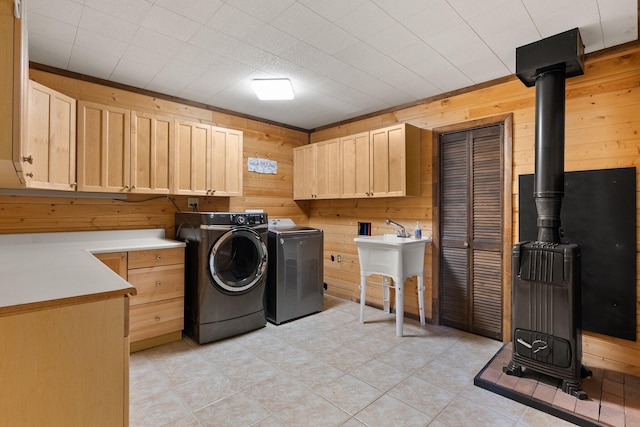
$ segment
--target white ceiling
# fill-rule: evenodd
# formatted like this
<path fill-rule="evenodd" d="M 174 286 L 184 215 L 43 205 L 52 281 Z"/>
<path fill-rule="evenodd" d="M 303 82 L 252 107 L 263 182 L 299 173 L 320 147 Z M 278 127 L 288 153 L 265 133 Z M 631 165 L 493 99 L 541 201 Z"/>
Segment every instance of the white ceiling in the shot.
<path fill-rule="evenodd" d="M 210 105 L 304 129 L 312 129 L 509 75 L 515 73 L 515 48 L 579 26 L 587 53 L 638 39 L 638 0 L 28 0 L 29 53 L 31 61 Z M 292 101 L 259 101 L 251 89 L 251 79 L 284 76 L 292 80 L 296 98 Z"/>

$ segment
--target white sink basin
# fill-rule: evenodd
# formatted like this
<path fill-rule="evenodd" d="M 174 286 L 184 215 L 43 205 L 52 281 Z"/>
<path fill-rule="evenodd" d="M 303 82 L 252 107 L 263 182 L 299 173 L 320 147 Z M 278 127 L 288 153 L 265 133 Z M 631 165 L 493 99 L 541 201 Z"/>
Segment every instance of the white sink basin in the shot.
<path fill-rule="evenodd" d="M 367 274 L 379 274 L 392 277 L 400 277 L 403 279 L 423 272 L 424 254 L 425 244 L 431 239 L 402 238 L 395 235 L 386 234 L 375 236 L 358 236 L 354 240 L 357 244 L 361 271 Z"/>
<path fill-rule="evenodd" d="M 353 240 L 357 242 L 372 243 L 378 243 L 401 244 L 406 244 L 412 242 L 419 242 L 419 239 L 399 237 L 394 234 L 383 234 L 385 235 L 369 236 L 359 236 Z"/>

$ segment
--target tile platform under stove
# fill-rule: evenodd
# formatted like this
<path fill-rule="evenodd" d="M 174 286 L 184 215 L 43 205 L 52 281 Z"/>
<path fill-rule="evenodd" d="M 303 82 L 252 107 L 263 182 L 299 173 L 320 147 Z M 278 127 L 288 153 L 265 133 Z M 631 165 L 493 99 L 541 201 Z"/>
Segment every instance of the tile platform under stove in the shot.
<path fill-rule="evenodd" d="M 508 364 L 512 355 L 512 342 L 504 345 L 474 379 L 474 385 L 581 426 L 607 426 L 640 427 L 640 377 L 609 370 L 587 366 L 593 373 L 591 377 L 582 380 L 582 387 L 588 394 L 588 399 L 580 400 L 563 392 L 560 380 L 531 371 L 526 371 L 523 377 L 510 376 L 503 373 L 502 368 Z"/>

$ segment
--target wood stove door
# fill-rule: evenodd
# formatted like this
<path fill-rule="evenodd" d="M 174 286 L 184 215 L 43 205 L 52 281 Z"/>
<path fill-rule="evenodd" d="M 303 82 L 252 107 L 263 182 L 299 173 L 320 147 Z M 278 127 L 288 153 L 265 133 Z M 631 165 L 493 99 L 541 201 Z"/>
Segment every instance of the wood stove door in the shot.
<path fill-rule="evenodd" d="M 440 138 L 440 278 L 440 320 L 442 324 L 497 339 L 502 339 L 502 214 L 503 210 L 502 191 L 502 154 L 503 124 L 487 127 L 442 134 Z"/>

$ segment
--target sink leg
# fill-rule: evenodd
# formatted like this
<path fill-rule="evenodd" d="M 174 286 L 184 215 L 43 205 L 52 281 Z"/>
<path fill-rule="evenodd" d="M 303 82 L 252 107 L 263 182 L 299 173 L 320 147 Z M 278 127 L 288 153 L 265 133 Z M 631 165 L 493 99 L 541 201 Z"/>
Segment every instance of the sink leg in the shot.
<path fill-rule="evenodd" d="M 419 311 L 420 321 L 421 325 L 425 325 L 426 324 L 425 320 L 424 297 L 424 281 L 423 274 L 419 274 L 418 277 L 418 284 L 417 282 L 418 290 L 418 295 L 419 301 L 418 299 Z"/>
<path fill-rule="evenodd" d="M 360 294 L 360 322 L 364 324 L 364 314 L 366 298 L 366 275 L 362 274 L 361 273 Z"/>
<path fill-rule="evenodd" d="M 400 278 L 394 277 L 393 279 L 394 281 L 396 297 L 396 334 L 399 338 L 403 336 L 403 329 L 404 307 L 403 303 L 404 301 L 404 284 Z"/>
<path fill-rule="evenodd" d="M 383 276 L 382 287 L 383 285 L 383 308 L 385 313 L 390 313 L 390 295 L 389 297 L 390 291 L 389 292 L 390 282 L 390 278 L 387 276 Z"/>

